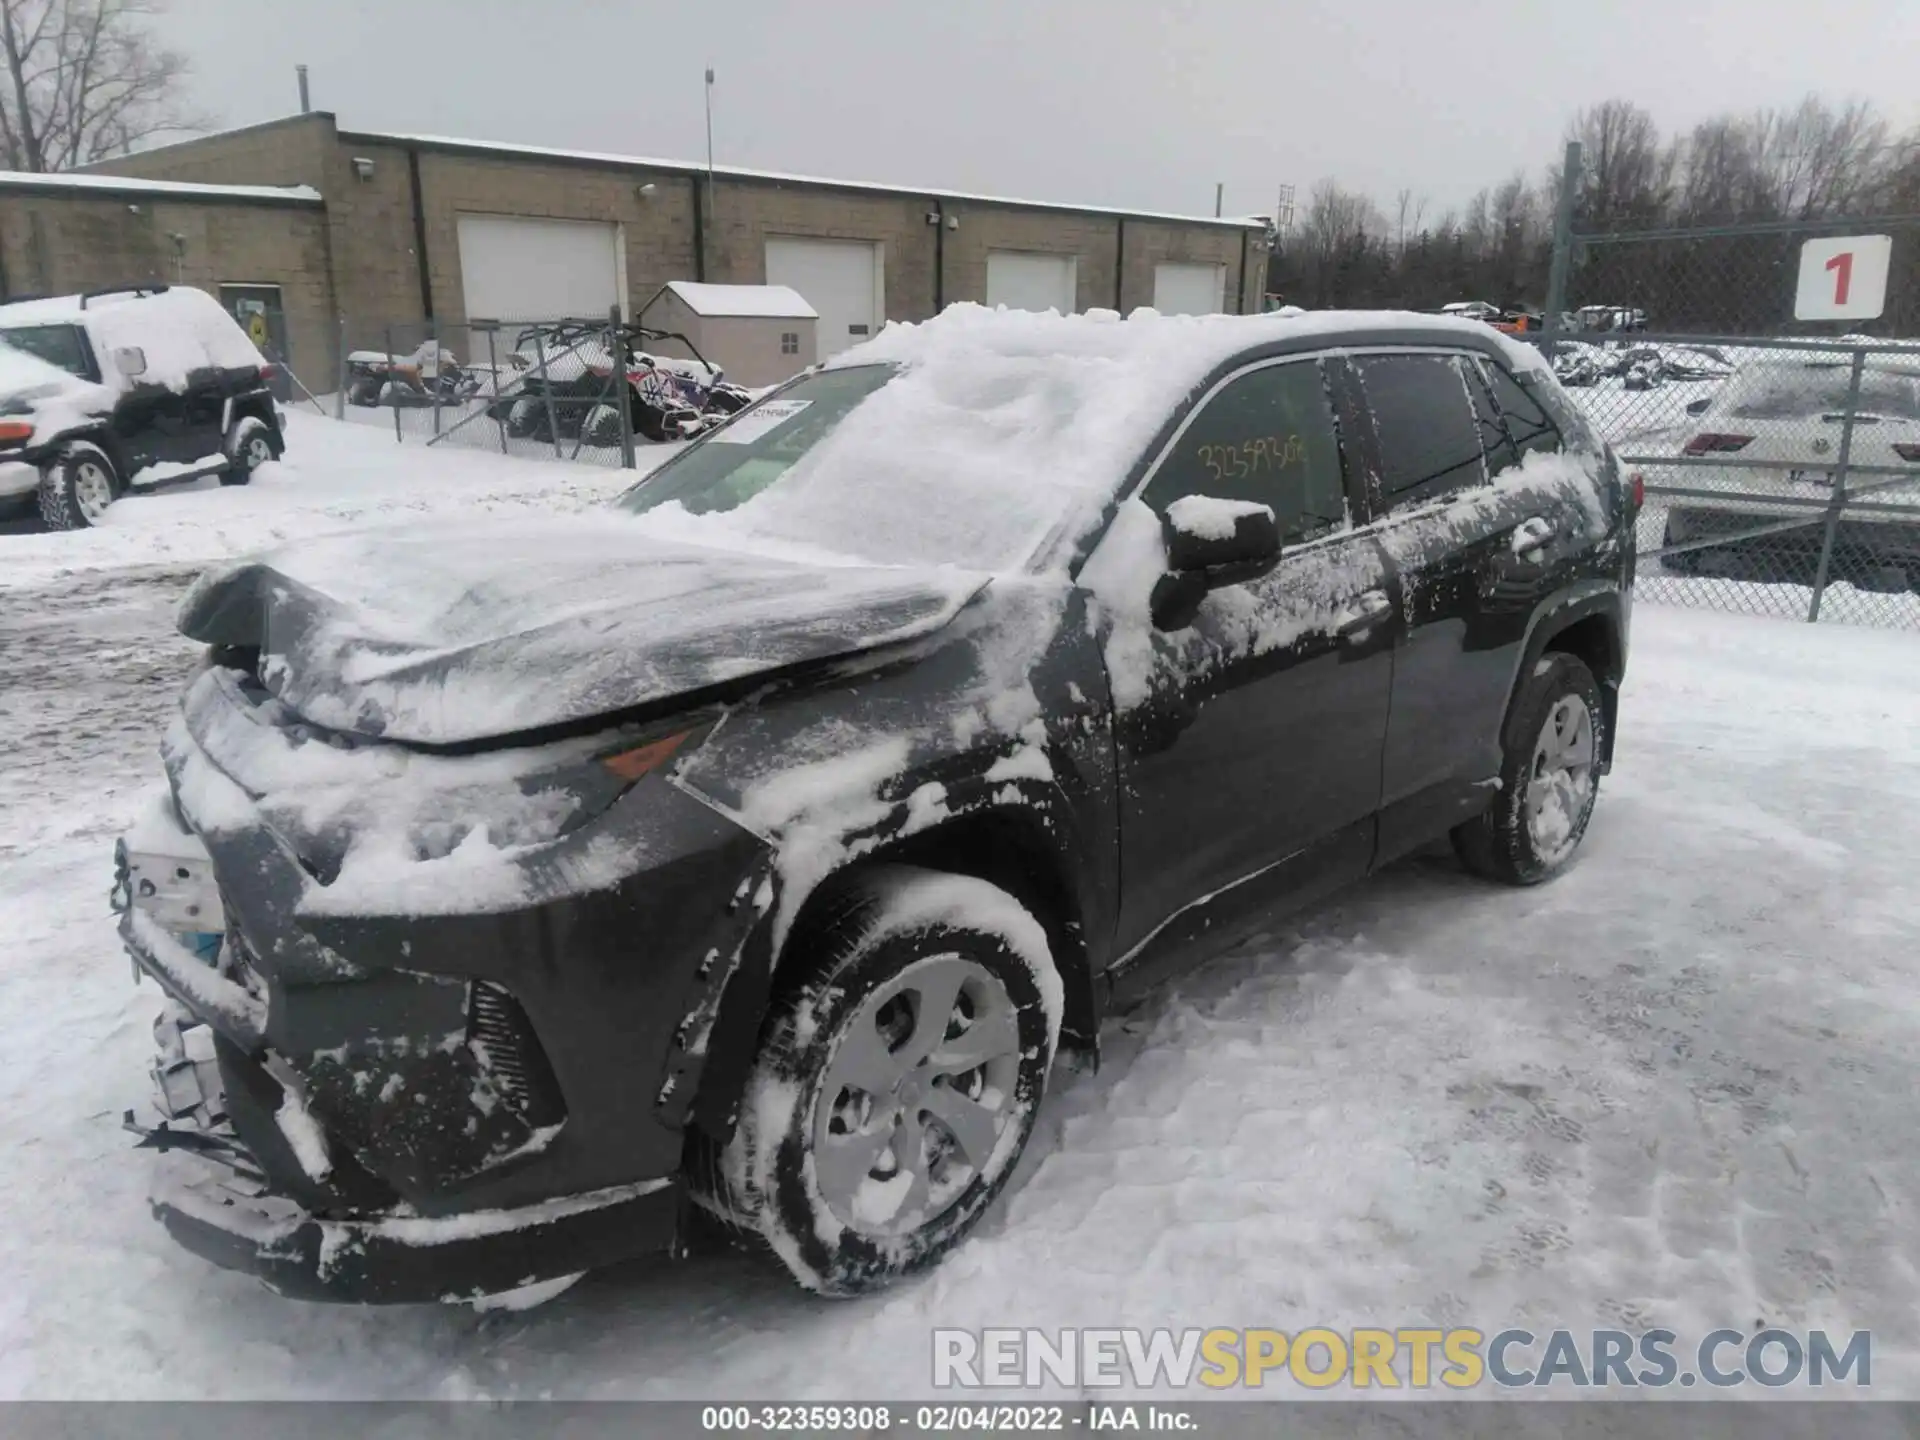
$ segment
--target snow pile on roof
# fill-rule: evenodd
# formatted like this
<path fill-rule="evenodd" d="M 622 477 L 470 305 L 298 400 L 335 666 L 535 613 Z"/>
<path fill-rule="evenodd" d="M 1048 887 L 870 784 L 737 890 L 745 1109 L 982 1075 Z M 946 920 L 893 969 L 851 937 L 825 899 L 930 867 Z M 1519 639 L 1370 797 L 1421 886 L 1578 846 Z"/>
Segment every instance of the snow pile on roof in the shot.
<path fill-rule="evenodd" d="M 903 372 L 860 404 L 782 483 L 736 511 L 701 519 L 743 539 L 774 538 L 909 562 L 951 563 L 978 569 L 1006 569 L 1026 561 L 1050 536 L 1080 534 L 1098 517 L 1178 404 L 1232 357 L 1263 343 L 1348 334 L 1367 326 L 1433 333 L 1437 341 L 1485 340 L 1492 332 L 1476 323 L 1393 312 L 1330 312 L 1284 316 L 1168 316 L 1143 308 L 1126 317 L 1102 309 L 1074 316 L 994 309 L 963 302 L 920 324 L 889 323 L 876 338 L 835 358 L 827 368 L 896 363 Z M 1532 348 L 1508 342 L 1516 369 L 1542 364 Z"/>
<path fill-rule="evenodd" d="M 264 364 L 264 358 L 218 301 L 204 291 L 184 286 L 159 286 L 150 290 L 125 290 L 85 297 L 74 295 L 0 305 L 0 330 L 19 326 L 53 324 L 83 324 L 94 342 L 97 362 L 112 377 L 112 351 L 123 348 L 141 349 L 147 366 L 136 382 L 184 392 L 191 372 L 211 368 L 255 368 Z"/>
<path fill-rule="evenodd" d="M 0 171 L 0 188 L 65 189 L 83 192 L 283 201 L 292 203 L 313 204 L 322 201 L 321 193 L 307 185 L 284 187 L 245 185 L 226 185 L 157 180 L 110 175 Z"/>
<path fill-rule="evenodd" d="M 710 317 L 817 318 L 817 311 L 796 291 L 784 285 L 741 285 L 671 281 L 666 288 L 697 314 Z"/>

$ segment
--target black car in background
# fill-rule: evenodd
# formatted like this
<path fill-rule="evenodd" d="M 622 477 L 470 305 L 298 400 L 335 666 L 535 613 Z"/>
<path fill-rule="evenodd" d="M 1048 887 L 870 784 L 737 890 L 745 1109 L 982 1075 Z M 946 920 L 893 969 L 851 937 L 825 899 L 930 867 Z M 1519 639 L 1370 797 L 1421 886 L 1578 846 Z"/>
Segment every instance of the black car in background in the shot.
<path fill-rule="evenodd" d="M 690 1202 L 759 1238 L 810 1289 L 858 1293 L 930 1264 L 968 1233 L 1013 1172 L 1061 1047 L 1090 1052 L 1114 1006 L 1284 913 L 1449 834 L 1471 870 L 1511 885 L 1547 880 L 1575 854 L 1610 759 L 1627 648 L 1637 497 L 1533 354 L 1481 324 L 1393 314 L 1237 317 L 1032 316 L 957 306 L 922 327 L 898 327 L 755 403 L 594 516 L 315 541 L 205 576 L 182 609 L 182 630 L 210 647 L 164 750 L 170 786 L 121 845 L 124 943 L 172 999 L 159 1028 L 164 1160 L 155 1210 L 186 1246 L 294 1296 L 382 1301 L 460 1298 L 563 1283 L 583 1270 L 674 1243 Z"/>
<path fill-rule="evenodd" d="M 255 469 L 284 453 L 283 425 L 269 384 L 277 373 L 215 298 L 195 288 L 155 283 L 0 304 L 0 509 L 33 499 L 47 529 L 72 530 L 100 524 L 109 505 L 147 482 L 160 465 L 175 466 L 165 484 L 216 474 L 223 485 L 246 485 Z M 22 355 L 43 363 L 21 365 Z"/>

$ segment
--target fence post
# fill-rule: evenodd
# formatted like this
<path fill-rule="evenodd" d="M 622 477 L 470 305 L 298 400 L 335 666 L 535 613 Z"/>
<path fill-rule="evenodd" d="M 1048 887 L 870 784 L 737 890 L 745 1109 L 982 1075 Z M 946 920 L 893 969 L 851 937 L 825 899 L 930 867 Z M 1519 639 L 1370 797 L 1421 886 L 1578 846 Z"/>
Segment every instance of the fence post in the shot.
<path fill-rule="evenodd" d="M 442 354 L 441 335 L 438 319 L 434 317 L 431 322 L 430 339 L 433 349 L 434 377 L 432 383 L 433 423 L 435 437 L 441 433 Z"/>
<path fill-rule="evenodd" d="M 1855 350 L 1844 411 L 1842 432 L 1823 538 L 1807 619 L 1808 623 L 1817 622 L 1824 590 L 1827 583 L 1839 520 L 1846 503 L 1846 492 L 1851 450 L 1867 352 L 1863 348 Z"/>
<path fill-rule="evenodd" d="M 493 327 L 486 330 L 488 344 L 489 372 L 491 379 L 491 400 L 488 408 L 497 421 L 502 454 L 508 453 L 506 417 L 499 409 L 500 376 L 495 341 L 496 332 Z M 507 410 L 512 408 L 510 403 Z"/>
<path fill-rule="evenodd" d="M 1555 342 L 1561 327 L 1560 317 L 1566 308 L 1566 295 L 1573 248 L 1573 215 L 1581 177 L 1582 149 L 1580 142 L 1571 140 L 1566 148 L 1555 214 L 1542 352 L 1550 362 L 1557 348 Z"/>
<path fill-rule="evenodd" d="M 548 367 L 543 330 L 535 329 L 535 338 L 538 369 L 555 461 L 561 459 L 560 436 L 553 390 L 553 378 Z"/>
<path fill-rule="evenodd" d="M 396 442 L 403 443 L 403 439 L 398 392 L 390 378 L 381 382 L 381 391 L 391 406 L 393 413 Z M 395 361 L 392 324 L 388 324 L 385 333 L 385 354 L 384 369 L 390 377 Z"/>
<path fill-rule="evenodd" d="M 343 312 L 338 318 L 337 375 L 334 419 L 343 421 L 345 417 L 348 368 L 348 325 L 347 318 Z"/>
<path fill-rule="evenodd" d="M 626 349 L 621 329 L 621 308 L 617 303 L 609 309 L 608 348 L 615 387 L 615 405 L 619 418 L 620 451 L 622 468 L 631 470 L 636 468 Z"/>

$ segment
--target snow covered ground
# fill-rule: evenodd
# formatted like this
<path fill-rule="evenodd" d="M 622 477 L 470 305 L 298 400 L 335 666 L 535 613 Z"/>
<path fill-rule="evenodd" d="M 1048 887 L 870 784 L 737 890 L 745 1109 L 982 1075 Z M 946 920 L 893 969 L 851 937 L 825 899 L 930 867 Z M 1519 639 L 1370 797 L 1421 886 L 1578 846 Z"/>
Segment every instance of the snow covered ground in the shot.
<path fill-rule="evenodd" d="M 106 907 L 111 841 L 155 771 L 155 742 L 192 651 L 171 629 L 172 606 L 199 563 L 286 536 L 398 518 L 574 507 L 617 489 L 621 475 L 397 446 L 374 432 L 296 417 L 290 461 L 244 488 L 129 500 L 94 534 L 0 538 L 0 1038 L 0 1397 L 875 1397 L 928 1391 L 932 1326 L 1389 1325 L 1669 1326 L 1690 1339 L 1725 1324 L 1873 1329 L 1875 1393 L 1919 1397 L 1920 1017 L 1911 958 L 1920 951 L 1919 636 L 1641 606 L 1614 772 L 1576 868 L 1541 890 L 1504 892 L 1467 879 L 1446 856 L 1427 855 L 1213 963 L 1107 1027 L 1099 1074 L 1060 1074 L 1016 1185 L 982 1232 L 932 1275 L 881 1298 L 828 1304 L 802 1295 L 768 1265 L 720 1249 L 598 1273 L 541 1310 L 484 1316 L 454 1309 L 354 1310 L 288 1302 L 177 1250 L 145 1211 L 146 1153 L 118 1128 L 120 1111 L 143 1100 L 156 990 L 133 985 Z"/>

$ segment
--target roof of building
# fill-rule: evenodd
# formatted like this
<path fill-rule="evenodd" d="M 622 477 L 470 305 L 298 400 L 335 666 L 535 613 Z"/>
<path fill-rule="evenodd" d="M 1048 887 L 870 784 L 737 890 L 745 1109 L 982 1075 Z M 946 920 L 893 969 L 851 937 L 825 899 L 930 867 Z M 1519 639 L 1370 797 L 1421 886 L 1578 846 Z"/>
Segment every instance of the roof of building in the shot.
<path fill-rule="evenodd" d="M 710 172 L 717 177 L 848 191 L 896 195 L 938 201 L 945 200 L 1081 214 L 1109 215 L 1119 218 L 1264 231 L 1267 217 L 1200 216 L 1018 198 L 889 183 L 849 180 L 727 165 L 713 165 Z M 708 174 L 710 168 L 697 162 L 419 134 L 339 131 L 340 141 L 415 147 L 445 152 L 542 160 L 698 176 Z"/>
<path fill-rule="evenodd" d="M 308 186 L 223 185 L 169 181 L 86 173 L 52 173 L 0 171 L 0 188 L 41 193 L 99 194 L 106 196 L 135 196 L 165 199 L 234 201 L 250 203 L 317 205 L 323 202 L 319 192 Z"/>
<path fill-rule="evenodd" d="M 696 314 L 706 317 L 818 318 L 818 313 L 796 290 L 782 285 L 719 284 L 672 281 L 665 286 Z"/>

